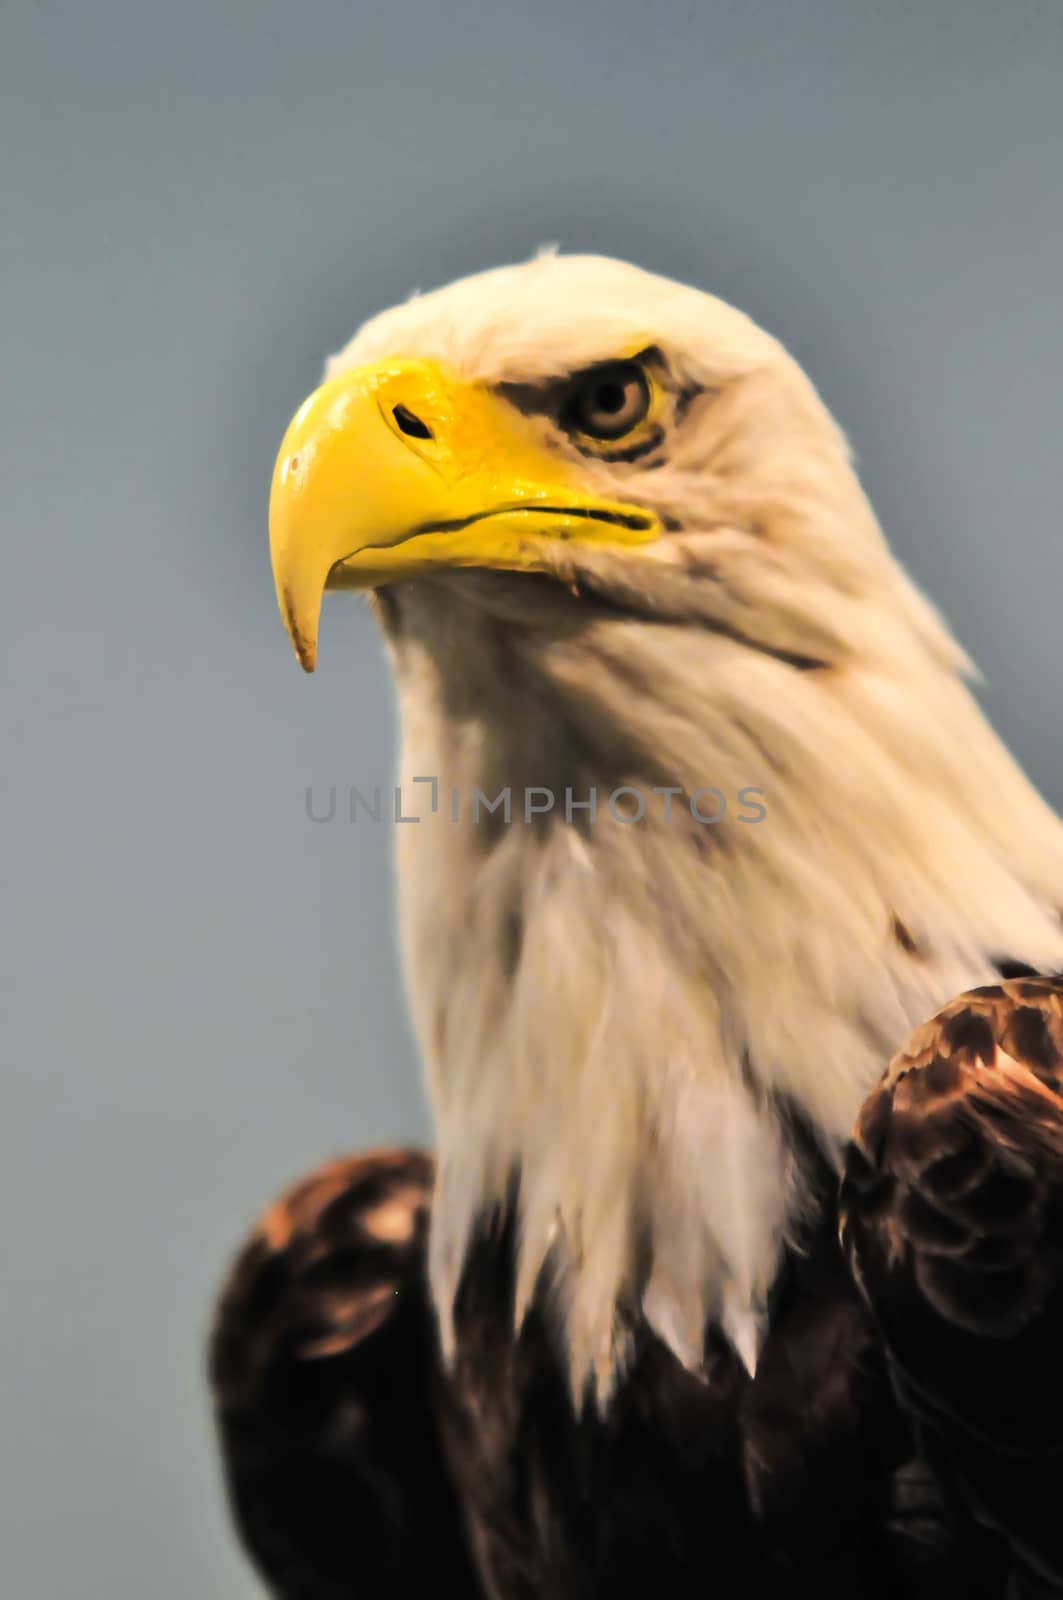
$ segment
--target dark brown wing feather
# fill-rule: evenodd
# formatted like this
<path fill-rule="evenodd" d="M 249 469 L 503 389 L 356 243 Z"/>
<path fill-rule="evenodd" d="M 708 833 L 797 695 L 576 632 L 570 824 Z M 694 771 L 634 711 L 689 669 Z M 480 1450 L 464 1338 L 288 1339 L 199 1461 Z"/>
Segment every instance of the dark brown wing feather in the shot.
<path fill-rule="evenodd" d="M 1063 1584 L 1063 1519 L 1058 1510 L 1063 1470 L 1063 981 L 1021 977 L 963 995 L 917 1032 L 863 1108 L 848 1155 L 841 1200 L 842 1238 L 856 1277 L 883 1331 L 898 1392 L 921 1425 L 927 1447 L 981 1518 L 1006 1534 L 1018 1556 L 1036 1573 Z"/>
<path fill-rule="evenodd" d="M 634 1363 L 607 1417 L 575 1416 L 546 1315 L 534 1308 L 518 1338 L 513 1336 L 514 1212 L 489 1220 L 470 1257 L 456 1306 L 457 1352 L 453 1375 L 444 1380 L 426 1284 L 424 1250 L 431 1166 L 426 1156 L 399 1151 L 334 1163 L 299 1185 L 267 1212 L 233 1268 L 220 1305 L 211 1348 L 211 1371 L 226 1474 L 238 1528 L 271 1593 L 286 1600 L 408 1600 L 441 1593 L 477 1600 L 639 1600 L 660 1592 L 675 1600 L 755 1600 L 794 1589 L 837 1600 L 1003 1600 L 1012 1558 L 998 1536 L 974 1525 L 965 1506 L 950 1509 L 889 1383 L 880 1340 L 838 1245 L 833 1174 L 807 1140 L 808 1177 L 822 1208 L 774 1287 L 771 1325 L 754 1382 L 718 1333 L 708 1337 L 705 1381 L 685 1371 L 644 1325 L 634 1328 Z M 485 1579 L 473 1577 L 464 1529 Z"/>
<path fill-rule="evenodd" d="M 330 1163 L 289 1191 L 263 1215 L 229 1275 L 218 1308 L 210 1346 L 210 1375 L 230 1503 L 245 1545 L 272 1593 L 288 1600 L 379 1600 L 439 1592 L 466 1600 L 481 1596 L 468 1556 L 458 1502 L 442 1458 L 436 1412 L 438 1373 L 434 1321 L 426 1296 L 422 1259 L 432 1176 L 431 1158 L 417 1151 L 395 1149 Z"/>

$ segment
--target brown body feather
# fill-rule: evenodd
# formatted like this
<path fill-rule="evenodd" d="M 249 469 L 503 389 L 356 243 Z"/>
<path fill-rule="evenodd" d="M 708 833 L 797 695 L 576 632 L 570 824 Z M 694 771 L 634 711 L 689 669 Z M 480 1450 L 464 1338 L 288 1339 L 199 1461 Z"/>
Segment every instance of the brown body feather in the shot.
<path fill-rule="evenodd" d="M 1058 1385 L 1060 1200 L 1063 1158 L 1063 985 L 1020 978 L 962 998 L 922 1029 L 866 1104 L 849 1156 L 839 1215 L 832 1174 L 806 1152 L 820 1207 L 800 1250 L 789 1255 L 774 1292 L 769 1333 L 753 1380 L 724 1340 L 709 1330 L 704 1381 L 686 1372 L 646 1326 L 636 1327 L 634 1364 L 607 1415 L 574 1415 L 551 1327 L 536 1308 L 513 1338 L 513 1221 L 505 1213 L 483 1228 L 467 1263 L 456 1305 L 457 1360 L 444 1372 L 424 1262 L 433 1165 L 415 1150 L 367 1155 L 324 1167 L 268 1210 L 234 1267 L 218 1309 L 211 1372 L 234 1515 L 260 1572 L 282 1600 L 375 1600 L 444 1590 L 474 1600 L 594 1600 L 657 1592 L 727 1599 L 777 1594 L 785 1585 L 847 1600 L 1050 1595 L 1063 1572 L 1063 1539 L 1051 1503 L 1063 1482 L 1063 1389 Z"/>

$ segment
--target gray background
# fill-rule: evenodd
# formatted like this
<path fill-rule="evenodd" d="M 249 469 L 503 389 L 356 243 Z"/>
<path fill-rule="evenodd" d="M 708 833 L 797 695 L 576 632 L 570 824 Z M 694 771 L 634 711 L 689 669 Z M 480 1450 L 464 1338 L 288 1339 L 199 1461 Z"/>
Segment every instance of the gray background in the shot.
<path fill-rule="evenodd" d="M 391 689 L 371 623 L 348 597 L 329 598 L 318 677 L 296 668 L 275 611 L 264 516 L 273 455 L 287 416 L 358 321 L 411 290 L 530 253 L 543 241 L 626 256 L 736 300 L 790 343 L 852 435 L 869 489 L 897 549 L 950 615 L 987 673 L 986 704 L 1040 785 L 1063 802 L 1059 731 L 1063 237 L 1063 6 L 1025 3 L 718 2 L 397 0 L 393 3 L 8 3 L 0 21 L 0 399 L 4 1065 L 0 1133 L 0 1600 L 144 1600 L 255 1594 L 226 1529 L 207 1426 L 199 1357 L 211 1294 L 240 1231 L 279 1183 L 332 1151 L 427 1130 L 393 949 L 388 829 L 306 821 L 305 786 L 388 781 L 394 737 Z"/>

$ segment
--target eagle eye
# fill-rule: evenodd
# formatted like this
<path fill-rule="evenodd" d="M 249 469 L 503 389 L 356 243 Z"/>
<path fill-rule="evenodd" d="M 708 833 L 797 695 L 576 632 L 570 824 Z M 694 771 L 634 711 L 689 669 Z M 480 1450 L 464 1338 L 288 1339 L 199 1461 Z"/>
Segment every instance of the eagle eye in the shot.
<path fill-rule="evenodd" d="M 563 421 L 569 429 L 595 439 L 606 441 L 618 440 L 645 419 L 650 406 L 650 389 L 642 367 L 635 361 L 621 361 L 599 366 L 581 375 L 571 383 L 563 411 Z"/>

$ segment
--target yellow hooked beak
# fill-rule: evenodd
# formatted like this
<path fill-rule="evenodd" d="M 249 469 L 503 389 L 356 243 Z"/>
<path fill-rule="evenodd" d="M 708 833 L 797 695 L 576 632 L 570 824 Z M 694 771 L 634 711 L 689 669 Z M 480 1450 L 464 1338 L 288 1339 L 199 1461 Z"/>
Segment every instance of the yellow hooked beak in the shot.
<path fill-rule="evenodd" d="M 643 508 L 597 498 L 580 487 L 578 468 L 550 452 L 531 422 L 484 384 L 469 382 L 428 361 L 398 360 L 352 369 L 323 384 L 300 406 L 287 430 L 274 468 L 269 511 L 271 559 L 280 609 L 300 663 L 308 672 L 314 670 L 320 607 L 324 588 L 371 588 L 444 566 L 544 571 L 543 546 L 561 540 L 638 544 L 658 537 L 658 520 Z"/>

